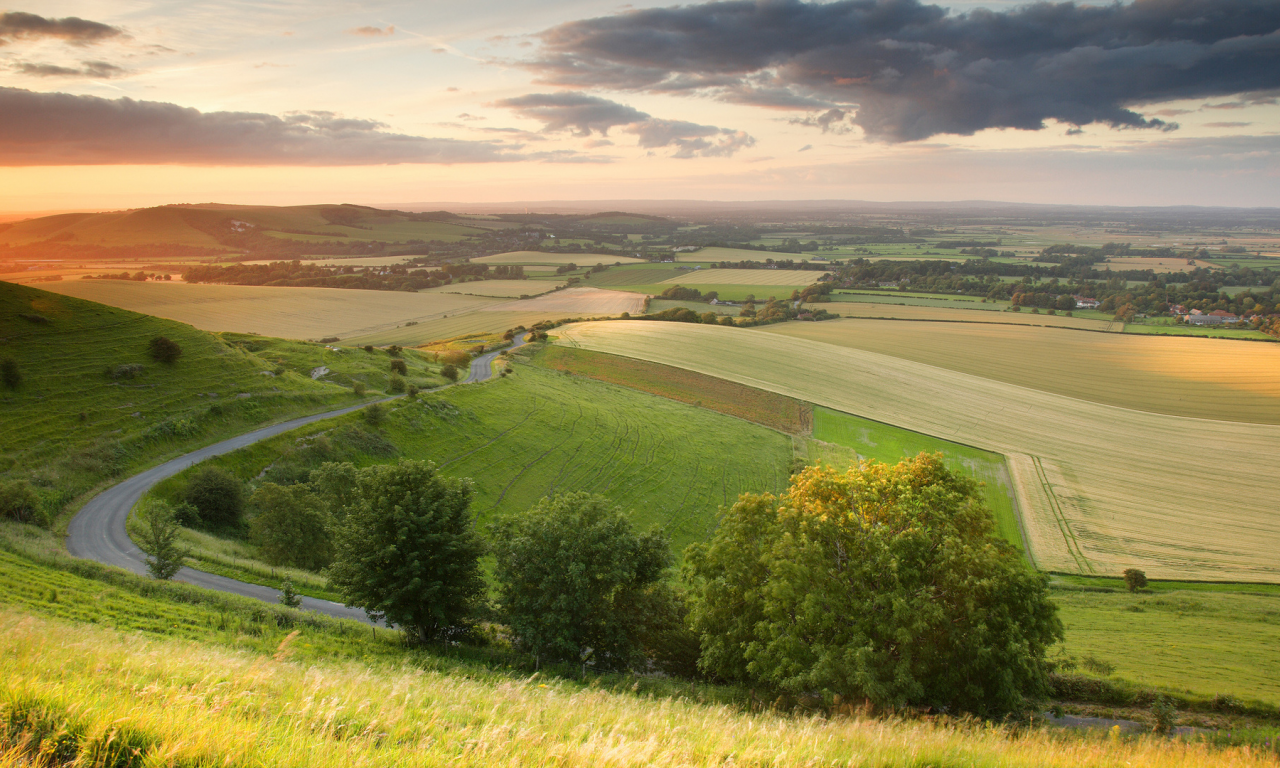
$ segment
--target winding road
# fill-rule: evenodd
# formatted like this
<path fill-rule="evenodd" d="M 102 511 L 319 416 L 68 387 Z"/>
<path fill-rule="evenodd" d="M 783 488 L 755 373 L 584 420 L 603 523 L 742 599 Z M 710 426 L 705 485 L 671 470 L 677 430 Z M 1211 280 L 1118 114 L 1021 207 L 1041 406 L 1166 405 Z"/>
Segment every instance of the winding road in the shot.
<path fill-rule="evenodd" d="M 102 492 L 86 503 L 69 524 L 66 545 L 70 555 L 118 567 L 140 575 L 146 575 L 145 555 L 131 540 L 125 527 L 130 511 L 147 491 L 157 483 L 209 458 L 227 453 L 308 424 L 360 410 L 373 403 L 362 404 L 295 419 L 255 430 L 197 450 L 137 474 Z M 210 589 L 274 603 L 278 602 L 280 591 L 185 567 L 174 578 L 179 581 Z M 362 609 L 349 607 L 327 600 L 302 596 L 301 608 L 334 617 L 369 622 Z M 484 382 L 492 378 L 492 364 L 502 350 L 494 350 L 472 360 L 468 377 L 461 384 Z M 523 334 L 518 336 L 507 349 L 514 349 L 524 344 Z M 376 402 L 385 402 L 398 398 L 387 398 Z"/>

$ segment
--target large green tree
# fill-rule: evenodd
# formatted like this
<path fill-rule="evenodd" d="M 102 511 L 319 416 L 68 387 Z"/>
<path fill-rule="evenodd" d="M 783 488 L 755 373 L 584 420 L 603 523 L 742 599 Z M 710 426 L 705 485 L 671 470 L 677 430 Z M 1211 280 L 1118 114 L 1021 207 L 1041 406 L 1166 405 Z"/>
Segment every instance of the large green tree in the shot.
<path fill-rule="evenodd" d="M 257 512 L 250 523 L 250 533 L 264 560 L 270 564 L 291 566 L 311 570 L 318 570 L 328 565 L 333 555 L 329 533 L 329 516 L 323 502 L 303 484 L 284 486 L 273 483 L 263 483 L 250 498 L 250 506 Z"/>
<path fill-rule="evenodd" d="M 347 605 L 362 607 L 372 620 L 385 620 L 401 627 L 419 642 L 429 642 L 463 626 L 485 590 L 478 560 L 486 549 L 475 529 L 469 506 L 472 493 L 470 480 L 441 478 L 431 462 L 402 460 L 395 464 L 372 466 L 356 472 L 353 499 L 333 531 L 334 559 L 329 572 L 330 584 L 342 594 Z"/>
<path fill-rule="evenodd" d="M 589 659 L 598 668 L 615 669 L 628 667 L 639 659 L 646 612 L 642 608 L 662 596 L 652 592 L 670 563 L 670 543 L 660 532 L 637 534 L 627 519 L 603 497 L 577 492 L 545 498 L 527 512 L 506 518 L 495 526 L 493 537 L 500 607 L 516 640 L 541 660 L 581 662 Z"/>
<path fill-rule="evenodd" d="M 723 517 L 710 543 L 692 546 L 686 555 L 686 573 L 695 594 L 690 619 L 702 642 L 701 666 L 709 673 L 795 692 L 823 691 L 888 707 L 925 706 L 990 715 L 1019 710 L 1047 692 L 1046 650 L 1062 636 L 1062 626 L 1047 595 L 1047 578 L 1027 567 L 1016 551 L 995 535 L 992 515 L 983 506 L 975 482 L 949 472 L 938 455 L 923 454 L 893 466 L 873 462 L 841 474 L 828 467 L 811 467 L 796 475 L 784 496 L 744 495 Z"/>

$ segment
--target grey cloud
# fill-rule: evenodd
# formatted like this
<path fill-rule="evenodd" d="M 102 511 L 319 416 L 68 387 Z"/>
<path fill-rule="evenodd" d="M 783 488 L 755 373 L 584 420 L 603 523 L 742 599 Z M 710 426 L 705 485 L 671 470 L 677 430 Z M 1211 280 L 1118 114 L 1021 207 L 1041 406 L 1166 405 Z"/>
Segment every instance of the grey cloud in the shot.
<path fill-rule="evenodd" d="M 388 132 L 380 122 L 342 117 L 330 112 L 291 113 L 284 116 L 242 112 L 203 112 L 168 103 L 32 92 L 13 88 L 0 88 L 0 166 L 143 164 L 225 165 L 234 166 L 277 165 L 337 166 L 412 163 L 454 164 L 521 160 L 520 146 L 491 141 L 470 141 L 412 136 Z"/>
<path fill-rule="evenodd" d="M 57 65 L 27 62 L 20 62 L 14 68 L 18 73 L 27 75 L 45 77 L 88 77 L 106 79 L 126 75 L 126 70 L 118 66 L 102 61 L 83 61 L 81 68 L 67 67 Z"/>
<path fill-rule="evenodd" d="M 607 136 L 610 129 L 620 128 L 639 137 L 639 147 L 648 149 L 675 147 L 672 157 L 681 158 L 730 156 L 740 149 L 752 146 L 756 140 L 744 132 L 688 122 L 655 118 L 646 113 L 610 100 L 579 93 L 532 94 L 498 101 L 495 105 L 512 109 L 520 116 L 544 122 L 543 132 L 568 131 L 578 137 Z"/>
<path fill-rule="evenodd" d="M 798 150 L 798 152 L 805 152 L 811 150 L 814 146 L 810 144 L 807 144 Z"/>
<path fill-rule="evenodd" d="M 1252 125 L 1252 122 L 1224 121 L 1222 122 L 1211 122 L 1203 124 L 1207 127 L 1216 128 L 1231 128 L 1246 127 Z"/>
<path fill-rule="evenodd" d="M 23 12 L 0 12 L 0 47 L 15 40 L 48 38 L 59 39 L 75 45 L 87 45 L 111 38 L 125 36 L 123 30 L 112 26 L 75 17 L 68 17 L 60 19 L 46 18 L 35 14 Z"/>
<path fill-rule="evenodd" d="M 778 108 L 792 98 L 814 108 L 844 109 L 873 140 L 916 141 L 938 134 L 968 135 L 992 127 L 1040 130 L 1049 119 L 1077 126 L 1100 122 L 1114 127 L 1172 129 L 1173 125 L 1137 114 L 1132 107 L 1166 101 L 1262 92 L 1274 99 L 1280 84 L 1280 4 L 1272 0 L 1145 0 L 1105 5 L 1039 2 L 999 11 L 980 9 L 960 14 L 915 0 L 838 0 L 828 3 L 805 3 L 798 0 L 728 0 L 697 5 L 647 9 L 562 24 L 541 33 L 541 55 L 527 63 L 541 81 L 569 87 L 713 95 L 721 99 Z"/>
<path fill-rule="evenodd" d="M 610 100 L 583 94 L 567 93 L 533 94 L 500 100 L 495 105 L 512 109 L 518 115 L 543 122 L 545 131 L 554 132 L 567 130 L 580 137 L 590 136 L 594 132 L 604 136 L 613 127 L 631 124 L 649 117 L 646 113 Z"/>
<path fill-rule="evenodd" d="M 853 126 L 852 121 L 853 115 L 845 110 L 833 108 L 822 113 L 801 118 L 793 118 L 788 121 L 790 124 L 818 128 L 824 133 L 845 134 L 852 130 Z M 851 118 L 847 123 L 846 118 Z"/>

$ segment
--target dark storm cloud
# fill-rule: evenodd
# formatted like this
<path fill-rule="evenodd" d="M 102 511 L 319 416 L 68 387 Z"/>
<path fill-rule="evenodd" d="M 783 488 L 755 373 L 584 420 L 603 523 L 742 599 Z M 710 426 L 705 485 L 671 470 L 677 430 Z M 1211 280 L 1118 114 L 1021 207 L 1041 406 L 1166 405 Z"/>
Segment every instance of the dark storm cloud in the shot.
<path fill-rule="evenodd" d="M 871 137 L 891 141 L 916 140 L 943 133 L 967 135 L 991 127 L 1041 129 L 1048 118 L 1074 125 L 1102 123 L 1116 127 L 1169 129 L 1174 127 L 1134 111 L 1141 105 L 1186 98 L 1204 98 L 1280 88 L 1280 4 L 1273 0 L 1150 0 L 1101 6 L 1040 2 L 1005 11 L 978 10 L 950 16 L 943 7 L 912 0 L 840 0 L 823 4 L 783 0 L 731 0 L 697 5 L 642 10 L 563 24 L 541 33 L 542 55 L 528 64 L 544 82 L 570 87 L 711 94 L 726 100 L 780 108 L 790 98 L 809 103 L 807 108 L 854 110 L 853 121 Z"/>
<path fill-rule="evenodd" d="M 380 122 L 343 118 L 326 111 L 279 116 L 244 112 L 203 112 L 168 103 L 32 92 L 20 89 L 0 88 L 0 166 L 145 164 L 232 165 L 302 165 L 323 166 L 416 163 L 476 163 L 524 159 L 513 151 L 520 147 L 495 142 L 429 138 L 389 133 Z"/>
<path fill-rule="evenodd" d="M 85 45 L 124 35 L 121 29 L 104 24 L 73 17 L 59 19 L 45 18 L 35 14 L 23 12 L 0 12 L 0 47 L 15 40 L 49 38 L 60 39 L 76 45 Z"/>
<path fill-rule="evenodd" d="M 40 63 L 24 62 L 18 63 L 15 67 L 15 71 L 27 75 L 45 77 L 88 77 L 105 79 L 124 75 L 126 70 L 110 63 L 99 61 L 84 61 L 79 68 Z"/>
<path fill-rule="evenodd" d="M 541 121 L 544 125 L 543 132 L 568 131 L 579 138 L 598 134 L 605 137 L 610 129 L 619 128 L 638 137 L 640 147 L 648 149 L 671 147 L 676 149 L 672 156 L 678 158 L 709 157 L 726 157 L 754 144 L 756 140 L 744 132 L 684 121 L 660 119 L 626 105 L 585 94 L 568 93 L 532 94 L 497 101 L 494 105 L 512 109 L 520 116 Z"/>

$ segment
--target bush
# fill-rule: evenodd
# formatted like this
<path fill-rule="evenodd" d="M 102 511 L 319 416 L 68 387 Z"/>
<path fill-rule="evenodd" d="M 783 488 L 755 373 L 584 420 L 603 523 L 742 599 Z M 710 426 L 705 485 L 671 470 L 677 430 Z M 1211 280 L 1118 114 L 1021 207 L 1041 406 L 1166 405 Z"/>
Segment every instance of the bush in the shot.
<path fill-rule="evenodd" d="M 0 517 L 24 523 L 29 523 L 38 521 L 41 515 L 41 505 L 39 497 L 35 491 L 26 481 L 18 480 L 9 482 L 0 482 Z"/>
<path fill-rule="evenodd" d="M 386 416 L 386 410 L 382 404 L 377 401 L 364 408 L 361 414 L 365 421 L 372 426 L 376 426 L 382 423 Z"/>
<path fill-rule="evenodd" d="M 1130 592 L 1135 592 L 1140 589 L 1145 589 L 1148 585 L 1148 580 L 1144 571 L 1130 567 L 1123 572 L 1123 578 L 1126 586 Z"/>
<path fill-rule="evenodd" d="M 365 345 L 360 348 L 367 353 L 372 353 L 375 348 L 371 345 Z"/>
<path fill-rule="evenodd" d="M 398 374 L 393 374 L 389 377 L 388 388 L 388 392 L 394 394 L 400 394 L 405 392 L 406 386 L 404 378 Z"/>
<path fill-rule="evenodd" d="M 377 465 L 352 472 L 355 482 L 341 519 L 334 527 L 334 561 L 329 572 L 330 585 L 342 594 L 347 605 L 362 607 L 371 619 L 384 619 L 405 629 L 407 636 L 423 643 L 436 639 L 446 639 L 465 626 L 486 589 L 478 560 L 486 548 L 476 532 L 469 507 L 472 491 L 470 480 L 440 477 L 431 462 L 403 461 L 393 465 Z"/>
<path fill-rule="evenodd" d="M 456 382 L 459 377 L 459 370 L 452 364 L 445 364 L 441 369 L 440 373 L 445 378 L 452 382 Z"/>
<path fill-rule="evenodd" d="M 122 364 L 108 369 L 107 373 L 110 378 L 118 380 L 122 379 L 131 380 L 141 375 L 146 369 L 140 364 Z"/>
<path fill-rule="evenodd" d="M 401 346 L 392 344 L 386 350 L 389 355 L 393 357 L 400 357 L 403 351 Z"/>
<path fill-rule="evenodd" d="M 417 396 L 420 391 L 419 387 L 413 384 L 409 384 L 406 389 L 406 393 L 408 397 L 413 398 Z"/>
<path fill-rule="evenodd" d="M 393 359 L 390 364 L 390 369 L 392 373 L 396 373 L 407 376 L 408 370 L 406 362 L 402 359 Z"/>
<path fill-rule="evenodd" d="M 7 357 L 0 361 L 0 379 L 6 388 L 11 389 L 17 389 L 20 385 L 23 379 L 19 366 L 13 358 Z"/>
<path fill-rule="evenodd" d="M 226 471 L 217 467 L 206 467 L 199 470 L 189 481 L 183 499 L 197 509 L 201 524 L 205 527 L 217 528 L 234 527 L 239 524 L 244 506 L 244 491 L 241 481 Z"/>
<path fill-rule="evenodd" d="M 257 545 L 264 560 L 271 565 L 282 565 L 317 571 L 328 565 L 333 556 L 328 533 L 329 519 L 322 500 L 303 485 L 283 486 L 272 483 L 263 483 L 250 499 L 250 505 L 257 511 L 250 525 L 251 540 Z"/>
<path fill-rule="evenodd" d="M 148 347 L 149 355 L 155 360 L 162 363 L 171 364 L 175 362 L 182 355 L 182 349 L 177 343 L 164 336 L 158 336 L 150 340 Z"/>
<path fill-rule="evenodd" d="M 545 498 L 525 513 L 504 519 L 495 528 L 493 538 L 500 607 L 517 642 L 542 659 L 585 664 L 588 652 L 597 669 L 627 669 L 640 658 L 640 632 L 648 613 L 642 609 L 644 592 L 657 585 L 671 561 L 669 540 L 658 532 L 637 535 L 626 518 L 603 497 L 577 492 Z"/>
<path fill-rule="evenodd" d="M 1176 707 L 1172 700 L 1163 695 L 1157 695 L 1150 708 L 1153 722 L 1153 730 L 1159 734 L 1168 734 L 1175 725 L 1177 713 Z"/>
<path fill-rule="evenodd" d="M 890 467 L 874 461 L 841 474 L 829 467 L 811 467 L 794 476 L 784 496 L 745 494 L 722 517 L 710 541 L 687 549 L 686 567 L 693 594 L 690 622 L 702 638 L 701 669 L 716 675 L 798 694 L 821 690 L 853 700 L 867 699 L 880 707 L 926 706 L 987 716 L 1020 711 L 1049 690 L 1046 650 L 1064 635 L 1047 590 L 1047 577 L 1029 569 L 1017 552 L 996 535 L 992 514 L 983 506 L 976 482 L 948 471 L 940 454 L 923 454 Z"/>
<path fill-rule="evenodd" d="M 352 388 L 353 392 L 356 396 L 361 397 L 365 396 L 367 390 L 365 384 L 357 381 L 352 384 Z"/>
<path fill-rule="evenodd" d="M 280 593 L 278 601 L 281 605 L 292 608 L 297 608 L 301 606 L 302 601 L 291 581 L 286 579 L 281 585 Z"/>

